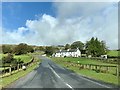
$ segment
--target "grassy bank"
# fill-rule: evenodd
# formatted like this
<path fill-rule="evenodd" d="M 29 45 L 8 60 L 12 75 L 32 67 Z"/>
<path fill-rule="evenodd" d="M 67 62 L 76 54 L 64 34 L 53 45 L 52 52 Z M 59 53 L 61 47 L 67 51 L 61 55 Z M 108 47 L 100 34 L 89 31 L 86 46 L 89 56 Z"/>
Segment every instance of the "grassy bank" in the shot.
<path fill-rule="evenodd" d="M 32 57 L 32 55 L 26 54 L 22 55 L 13 55 L 16 60 L 18 61 L 20 58 L 20 61 L 23 61 L 23 63 L 27 63 L 31 61 Z M 1 59 L 0 60 L 0 64 L 2 64 L 2 57 L 5 57 L 9 54 L 0 54 Z M 8 66 L 12 63 L 5 63 L 5 66 Z M 1 68 L 0 67 L 0 69 L 1 69 Z"/>
<path fill-rule="evenodd" d="M 84 58 L 73 58 L 69 57 L 65 58 L 59 57 L 60 58 L 55 57 L 57 58 L 51 58 L 54 60 L 59 62 L 60 61 L 66 61 L 66 62 L 70 61 L 76 63 L 79 61 L 79 63 L 84 64 L 90 64 L 103 65 L 107 65 L 116 66 L 116 64 L 113 64 L 102 62 L 102 59 L 101 61 L 99 60 L 95 60 Z"/>
<path fill-rule="evenodd" d="M 32 58 L 32 57 L 33 56 L 29 55 L 25 54 L 27 55 L 15 55 L 14 58 L 18 59 L 16 60 L 21 59 L 21 61 L 23 61 L 25 63 L 30 62 Z"/>
<path fill-rule="evenodd" d="M 95 80 L 100 80 L 105 82 L 114 84 L 118 85 L 118 77 L 109 73 L 100 73 L 102 72 L 97 73 L 97 72 L 92 70 L 84 69 L 79 70 L 79 68 L 78 67 L 70 66 L 68 67 L 66 64 L 67 61 L 75 62 L 79 62 L 78 61 L 83 64 L 90 64 L 105 65 L 110 65 L 114 66 L 115 64 L 104 63 L 100 61 L 88 59 L 80 58 L 52 58 L 53 61 L 62 66 L 67 68 L 68 69 L 72 70 L 79 74 L 86 76 L 90 78 L 97 79 Z"/>
<path fill-rule="evenodd" d="M 108 51 L 107 55 L 112 56 L 120 56 L 120 51 L 112 50 L 110 51 Z"/>
<path fill-rule="evenodd" d="M 8 85 L 22 77 L 26 75 L 37 67 L 38 67 L 38 64 L 42 61 L 40 60 L 36 57 L 35 60 L 36 58 L 36 62 L 31 65 L 33 66 L 28 67 L 26 71 L 24 71 L 22 70 L 14 74 L 7 77 L 2 78 L 1 82 L 0 80 L 0 84 L 1 86 L 0 87 L 4 87 Z"/>

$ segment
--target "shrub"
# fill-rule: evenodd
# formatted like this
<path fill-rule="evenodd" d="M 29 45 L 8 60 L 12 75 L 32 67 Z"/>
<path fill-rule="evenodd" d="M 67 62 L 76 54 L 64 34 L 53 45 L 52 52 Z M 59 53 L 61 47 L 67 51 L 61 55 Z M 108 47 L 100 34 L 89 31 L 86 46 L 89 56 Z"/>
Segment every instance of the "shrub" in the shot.
<path fill-rule="evenodd" d="M 13 57 L 13 55 L 9 53 L 7 56 L 2 58 L 2 62 L 3 64 L 7 63 L 12 64 L 17 64 L 17 60 Z"/>

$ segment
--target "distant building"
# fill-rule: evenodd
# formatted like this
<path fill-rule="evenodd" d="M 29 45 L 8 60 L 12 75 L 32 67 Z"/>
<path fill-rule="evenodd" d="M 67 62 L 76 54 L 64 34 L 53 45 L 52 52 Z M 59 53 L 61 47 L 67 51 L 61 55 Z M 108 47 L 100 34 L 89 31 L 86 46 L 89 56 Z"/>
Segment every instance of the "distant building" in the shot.
<path fill-rule="evenodd" d="M 77 48 L 78 49 L 74 49 L 62 50 L 57 51 L 59 52 L 53 53 L 53 55 L 51 56 L 58 57 L 81 57 L 81 51 Z"/>

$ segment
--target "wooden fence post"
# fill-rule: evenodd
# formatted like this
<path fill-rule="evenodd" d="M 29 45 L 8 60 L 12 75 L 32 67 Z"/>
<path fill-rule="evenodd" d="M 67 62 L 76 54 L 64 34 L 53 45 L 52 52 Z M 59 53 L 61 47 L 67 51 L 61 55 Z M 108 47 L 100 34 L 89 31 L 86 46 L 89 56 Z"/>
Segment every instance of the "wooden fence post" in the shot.
<path fill-rule="evenodd" d="M 19 71 L 19 63 L 17 66 L 17 70 Z"/>
<path fill-rule="evenodd" d="M 119 65 L 117 65 L 116 68 L 116 74 L 118 78 L 120 76 L 119 73 L 120 75 L 119 69 Z"/>
<path fill-rule="evenodd" d="M 97 70 L 97 65 L 95 65 L 95 70 Z"/>
<path fill-rule="evenodd" d="M 10 76 L 12 74 L 11 67 L 12 69 L 11 64 L 9 70 Z"/>
<path fill-rule="evenodd" d="M 101 66 L 99 66 L 100 73 L 102 71 L 101 68 Z"/>
<path fill-rule="evenodd" d="M 107 73 L 109 72 L 108 69 L 108 67 L 106 67 Z"/>
<path fill-rule="evenodd" d="M 91 65 L 90 63 L 89 68 L 91 71 Z"/>

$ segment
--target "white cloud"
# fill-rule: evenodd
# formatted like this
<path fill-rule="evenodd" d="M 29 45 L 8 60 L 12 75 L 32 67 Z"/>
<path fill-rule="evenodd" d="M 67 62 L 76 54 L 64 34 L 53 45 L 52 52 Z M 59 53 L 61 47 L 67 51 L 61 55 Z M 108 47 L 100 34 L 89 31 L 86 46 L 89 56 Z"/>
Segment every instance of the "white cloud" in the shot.
<path fill-rule="evenodd" d="M 55 8 L 56 6 L 58 16 L 62 18 L 67 18 L 65 17 L 69 18 L 79 16 L 77 17 L 82 16 L 86 17 L 92 15 L 90 14 L 95 15 L 98 13 L 102 11 L 100 10 L 102 10 L 109 7 L 109 6 L 113 5 L 113 3 L 107 2 L 79 2 L 81 3 L 77 2 L 79 3 L 73 2 L 63 2 L 59 3 L 58 2 L 54 3 Z"/>
<path fill-rule="evenodd" d="M 79 40 L 83 42 L 85 42 L 91 38 L 92 36 L 97 37 L 102 40 L 106 41 L 107 44 L 110 49 L 116 49 L 118 46 L 118 21 L 117 23 L 118 18 L 117 7 L 110 3 L 66 3 L 54 3 L 56 9 L 57 7 L 57 14 L 56 18 L 51 16 L 51 15 L 44 14 L 36 20 L 27 20 L 26 23 L 26 27 L 19 27 L 17 31 L 12 32 L 4 30 L 3 31 L 3 43 L 17 43 L 24 42 L 29 44 L 46 45 L 57 45 L 62 44 L 71 43 L 77 40 Z"/>

